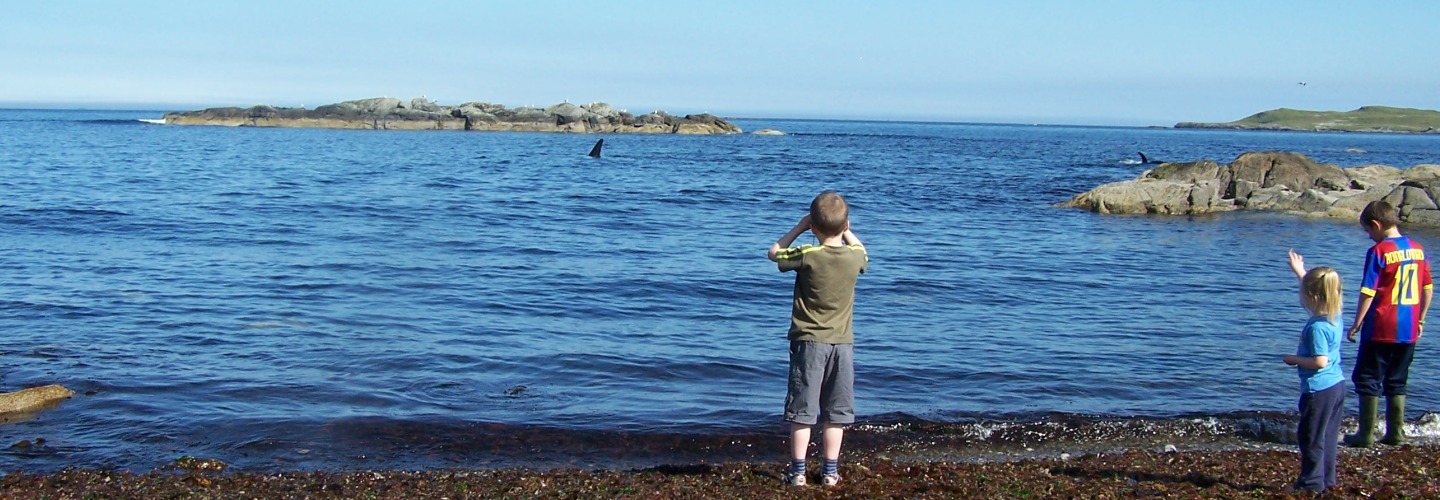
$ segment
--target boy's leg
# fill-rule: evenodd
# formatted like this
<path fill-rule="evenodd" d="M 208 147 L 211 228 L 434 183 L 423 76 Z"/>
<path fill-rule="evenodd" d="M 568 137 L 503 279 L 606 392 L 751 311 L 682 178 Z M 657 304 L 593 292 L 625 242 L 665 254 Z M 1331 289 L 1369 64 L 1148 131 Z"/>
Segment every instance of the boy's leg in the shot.
<path fill-rule="evenodd" d="M 855 422 L 854 405 L 854 395 L 853 344 L 834 344 L 825 367 L 826 377 L 821 394 L 821 403 L 826 424 L 824 432 L 824 444 L 827 459 L 834 460 L 838 459 L 845 426 Z"/>
<path fill-rule="evenodd" d="M 837 424 L 826 423 L 823 433 L 823 441 L 825 460 L 837 460 L 839 459 L 845 426 Z"/>
<path fill-rule="evenodd" d="M 1365 341 L 1360 344 L 1352 374 L 1352 380 L 1355 386 L 1354 390 L 1359 398 L 1360 413 L 1358 417 L 1358 429 L 1356 434 L 1345 436 L 1344 441 L 1346 445 L 1354 447 L 1371 447 L 1374 442 L 1374 429 L 1377 417 L 1383 367 L 1382 357 L 1377 343 Z"/>
<path fill-rule="evenodd" d="M 811 436 L 811 426 L 797 423 L 791 423 L 790 430 L 790 457 L 792 461 L 805 461 Z"/>
<path fill-rule="evenodd" d="M 1321 491 L 1325 488 L 1323 462 L 1324 452 L 1322 431 L 1327 425 L 1322 419 L 1324 411 L 1316 397 L 1317 393 L 1302 393 L 1298 401 L 1299 417 L 1297 429 L 1297 441 L 1300 457 L 1300 468 L 1299 475 L 1294 485 L 1295 489 L 1304 489 L 1314 491 Z"/>
<path fill-rule="evenodd" d="M 1382 381 L 1384 369 L 1380 344 L 1366 341 L 1360 343 L 1351 377 L 1354 386 L 1354 390 L 1357 395 L 1363 397 L 1380 397 L 1382 390 Z"/>
<path fill-rule="evenodd" d="M 841 445 L 843 438 L 844 426 L 839 424 L 832 424 L 827 422 L 823 432 L 823 438 L 825 458 L 822 479 L 822 484 L 826 486 L 836 486 L 840 480 L 838 470 Z"/>
<path fill-rule="evenodd" d="M 1394 344 L 1386 346 L 1386 367 L 1383 392 L 1386 398 L 1386 432 L 1380 442 L 1391 445 L 1401 445 L 1407 441 L 1405 436 L 1404 429 L 1405 422 L 1404 417 L 1405 409 L 1406 387 L 1408 380 L 1408 371 L 1413 358 L 1414 344 Z"/>
<path fill-rule="evenodd" d="M 839 482 L 838 462 L 842 446 L 844 427 L 855 422 L 854 397 L 853 344 L 833 344 L 825 366 L 825 381 L 821 401 L 826 424 L 824 429 L 823 440 L 825 462 L 824 485 L 833 486 Z"/>
<path fill-rule="evenodd" d="M 786 481 L 792 484 L 804 485 L 804 461 L 808 453 L 808 446 L 811 435 L 811 426 L 817 423 L 820 410 L 820 391 L 823 379 L 823 358 L 817 358 L 816 342 L 790 342 L 790 365 L 784 413 L 784 420 L 790 423 L 789 457 L 791 464 L 787 471 Z"/>

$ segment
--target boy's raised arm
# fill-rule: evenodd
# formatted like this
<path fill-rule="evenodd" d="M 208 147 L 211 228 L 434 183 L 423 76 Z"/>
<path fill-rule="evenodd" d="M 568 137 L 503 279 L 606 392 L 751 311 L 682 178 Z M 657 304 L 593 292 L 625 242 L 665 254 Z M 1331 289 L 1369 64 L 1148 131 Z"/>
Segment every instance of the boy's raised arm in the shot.
<path fill-rule="evenodd" d="M 847 228 L 842 234 L 842 239 L 845 244 L 850 245 L 856 245 L 864 247 L 863 243 L 851 230 Z"/>
<path fill-rule="evenodd" d="M 789 247 L 794 241 L 798 237 L 810 228 L 810 218 L 808 214 L 800 219 L 795 226 L 772 245 L 768 252 L 768 258 L 772 261 L 778 261 L 778 253 L 782 250 Z"/>

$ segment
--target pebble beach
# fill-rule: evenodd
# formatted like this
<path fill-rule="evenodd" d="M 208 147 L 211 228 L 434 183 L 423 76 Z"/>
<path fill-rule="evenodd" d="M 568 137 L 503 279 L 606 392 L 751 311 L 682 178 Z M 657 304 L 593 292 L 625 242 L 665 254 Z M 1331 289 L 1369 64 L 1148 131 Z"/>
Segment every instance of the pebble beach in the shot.
<path fill-rule="evenodd" d="M 1285 490 L 1298 469 L 1298 457 L 1293 451 L 1275 450 L 1177 451 L 1134 450 L 1074 457 L 997 462 L 909 462 L 866 457 L 842 464 L 842 482 L 836 487 L 782 485 L 779 465 L 762 463 L 681 464 L 622 471 L 563 469 L 536 469 L 255 473 L 226 473 L 220 464 L 203 460 L 181 460 L 172 467 L 144 473 L 74 470 L 43 474 L 11 473 L 0 480 L 0 497 L 19 499 L 60 498 L 184 498 L 207 499 L 252 498 L 283 499 L 332 498 L 952 498 L 1282 498 L 1314 496 Z M 1440 456 L 1432 445 L 1341 451 L 1340 485 L 1324 493 L 1325 498 L 1440 498 Z"/>

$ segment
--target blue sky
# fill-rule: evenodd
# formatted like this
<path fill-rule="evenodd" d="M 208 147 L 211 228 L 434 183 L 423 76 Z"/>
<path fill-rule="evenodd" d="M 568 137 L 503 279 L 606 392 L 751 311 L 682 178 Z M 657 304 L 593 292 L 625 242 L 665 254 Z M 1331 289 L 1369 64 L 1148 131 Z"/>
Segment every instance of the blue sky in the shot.
<path fill-rule="evenodd" d="M 1131 125 L 1171 125 L 1179 121 L 1231 121 L 1265 109 L 1349 110 L 1366 104 L 1440 109 L 1440 61 L 1431 34 L 1440 18 L 1440 2 L 1238 1 L 998 1 L 824 2 L 534 1 L 131 1 L 13 0 L 0 5 L 0 106 L 133 108 L 170 110 L 262 104 L 311 106 L 359 98 L 425 96 L 446 105 L 481 100 L 513 106 L 602 101 L 637 113 L 660 109 L 679 114 L 709 112 L 725 116 Z"/>

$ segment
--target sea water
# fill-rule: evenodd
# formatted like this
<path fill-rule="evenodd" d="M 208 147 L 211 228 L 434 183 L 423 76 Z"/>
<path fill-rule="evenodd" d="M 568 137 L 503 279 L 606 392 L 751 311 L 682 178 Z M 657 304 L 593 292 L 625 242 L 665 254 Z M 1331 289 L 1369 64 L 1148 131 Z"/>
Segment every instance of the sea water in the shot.
<path fill-rule="evenodd" d="M 1356 222 L 1257 212 L 1199 216 L 1108 216 L 1054 206 L 1081 191 L 1141 174 L 1137 151 L 1162 161 L 1229 160 L 1248 150 L 1295 151 L 1338 166 L 1440 164 L 1440 137 L 1051 126 L 736 119 L 744 129 L 776 128 L 790 135 L 672 136 L 188 127 L 153 124 L 162 112 L 2 110 L 0 131 L 0 391 L 59 382 L 79 394 L 55 408 L 0 424 L 0 469 L 36 471 L 81 466 L 148 470 L 187 455 L 214 458 L 246 470 L 559 465 L 608 466 L 641 456 L 659 460 L 774 459 L 782 455 L 787 329 L 793 275 L 779 273 L 764 251 L 800 218 L 817 192 L 836 189 L 850 200 L 852 225 L 872 257 L 856 293 L 857 445 L 902 447 L 941 436 L 983 453 L 1004 443 L 1120 442 L 1144 434 L 1183 444 L 1200 434 L 1227 434 L 1284 444 L 1299 392 L 1295 368 L 1283 365 L 1306 318 L 1284 258 L 1290 247 L 1342 274 L 1350 320 L 1368 238 Z M 1411 371 L 1409 413 L 1412 423 L 1440 408 L 1440 353 L 1422 341 Z M 1440 231 L 1408 229 L 1423 244 L 1440 245 Z M 599 160 L 585 155 L 602 136 L 607 147 Z M 1348 375 L 1356 347 L 1346 344 L 1343 364 Z"/>

